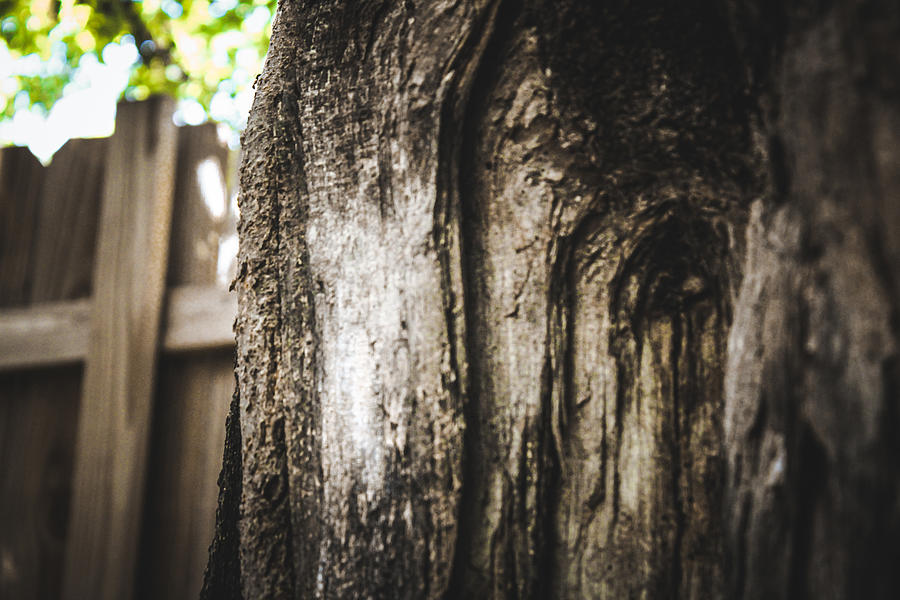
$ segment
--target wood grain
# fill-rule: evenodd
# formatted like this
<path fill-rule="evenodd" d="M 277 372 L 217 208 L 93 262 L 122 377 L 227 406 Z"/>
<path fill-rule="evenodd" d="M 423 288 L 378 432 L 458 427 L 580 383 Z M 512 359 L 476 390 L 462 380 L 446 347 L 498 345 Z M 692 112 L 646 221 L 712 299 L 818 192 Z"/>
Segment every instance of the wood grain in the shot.
<path fill-rule="evenodd" d="M 168 352 L 178 352 L 231 347 L 234 345 L 233 321 L 237 311 L 237 300 L 235 295 L 222 288 L 211 286 L 179 286 L 170 292 L 169 309 L 166 314 L 166 324 L 162 347 Z"/>
<path fill-rule="evenodd" d="M 34 246 L 33 271 L 42 275 L 33 280 L 29 294 L 31 303 L 39 303 L 64 298 L 81 298 L 91 296 L 93 257 L 95 250 L 101 198 L 107 158 L 107 139 L 71 140 L 58 152 L 49 168 L 38 173 L 42 181 L 39 215 L 38 243 Z"/>
<path fill-rule="evenodd" d="M 27 308 L 11 309 L 0 312 L 0 370 L 10 370 L 76 362 L 84 359 L 88 347 L 91 311 L 91 302 L 85 299 L 65 302 L 49 303 Z"/>
<path fill-rule="evenodd" d="M 24 308 L 0 310 L 0 371 L 6 371 L 72 363 L 84 360 L 88 350 L 91 324 L 91 301 L 84 299 L 40 304 Z M 180 352 L 232 347 L 235 343 L 232 326 L 236 310 L 236 297 L 223 288 L 212 286 L 179 286 L 169 291 L 162 338 L 162 350 L 169 352 Z"/>
<path fill-rule="evenodd" d="M 174 187 L 174 173 L 177 132 L 171 120 L 171 100 L 159 99 L 141 104 L 119 104 L 116 135 L 111 140 L 103 193 L 97 254 L 95 258 L 92 331 L 85 371 L 76 449 L 73 497 L 63 584 L 64 599 L 126 599 L 131 597 L 140 523 L 159 328 L 163 298 Z"/>
<path fill-rule="evenodd" d="M 0 580 L 0 598 L 58 600 L 60 592 L 69 509 L 76 424 L 82 378 L 80 366 L 0 374 Z M 99 201 L 97 190 L 102 183 L 102 166 L 106 158 L 106 140 L 73 140 L 66 144 L 49 167 L 43 168 L 25 148 L 4 148 L 0 154 L 0 308 L 21 311 L 39 301 L 58 308 L 61 303 L 89 295 Z M 65 351 L 66 339 L 46 339 L 47 343 Z M 9 341 L 5 332 L 0 332 L 0 346 Z"/>
<path fill-rule="evenodd" d="M 234 388 L 232 323 L 236 310 L 236 298 L 225 290 L 218 275 L 221 238 L 234 230 L 227 192 L 223 183 L 228 157 L 226 148 L 219 141 L 213 125 L 181 129 L 179 137 L 176 192 L 167 280 L 171 288 L 169 306 L 180 308 L 168 311 L 164 339 L 167 355 L 160 364 L 154 416 L 136 594 L 137 600 L 195 600 L 198 596 L 214 526 L 218 485 L 217 480 L 223 455 L 225 414 Z"/>
<path fill-rule="evenodd" d="M 161 361 L 147 482 L 145 512 L 137 579 L 136 598 L 140 600 L 194 600 L 198 597 L 213 531 L 218 487 L 217 480 L 223 453 L 225 415 L 234 387 L 233 350 L 220 350 L 166 357 Z"/>
<path fill-rule="evenodd" d="M 39 202 L 43 179 L 41 166 L 26 148 L 10 148 L 3 151 L 2 171 L 0 173 L 0 257 L 0 306 L 19 306 L 27 304 L 33 274 L 32 269 L 34 252 L 35 232 L 39 231 L 38 226 Z"/>
<path fill-rule="evenodd" d="M 122 155 L 107 166 L 108 140 L 71 140 L 45 169 L 23 148 L 8 148 L 0 152 L 0 562 L 0 598 L 59 599 L 69 518 L 73 460 L 83 362 L 91 344 L 92 284 L 101 199 L 106 169 L 121 169 Z M 138 549 L 129 555 L 110 558 L 102 569 L 116 574 L 121 560 L 138 563 L 134 593 L 140 598 L 188 599 L 197 595 L 213 527 L 226 407 L 232 392 L 235 298 L 222 287 L 219 258 L 222 236 L 234 234 L 234 220 L 226 190 L 204 188 L 200 170 L 226 180 L 228 150 L 218 141 L 214 125 L 179 129 L 174 199 L 167 271 L 168 290 L 158 343 L 171 356 L 156 368 L 152 428 Z M 121 173 L 143 177 L 143 172 L 128 167 Z M 134 134 L 130 127 L 120 127 L 117 136 Z M 103 230 L 121 236 L 121 227 Z M 93 479 L 109 489 L 106 478 Z M 116 143 L 117 152 L 123 155 L 124 144 Z M 96 529 L 107 527 L 102 518 Z"/>
<path fill-rule="evenodd" d="M 0 598 L 31 600 L 55 600 L 59 599 L 66 535 L 75 430 L 81 374 L 80 367 L 67 367 L 59 369 L 0 374 Z"/>
<path fill-rule="evenodd" d="M 7 148 L 2 151 L 0 179 L 0 302 L 0 307 L 17 306 L 90 296 L 100 192 L 102 187 L 107 144 L 105 139 L 93 140 L 71 140 L 59 151 L 49 167 L 42 167 L 26 148 Z"/>

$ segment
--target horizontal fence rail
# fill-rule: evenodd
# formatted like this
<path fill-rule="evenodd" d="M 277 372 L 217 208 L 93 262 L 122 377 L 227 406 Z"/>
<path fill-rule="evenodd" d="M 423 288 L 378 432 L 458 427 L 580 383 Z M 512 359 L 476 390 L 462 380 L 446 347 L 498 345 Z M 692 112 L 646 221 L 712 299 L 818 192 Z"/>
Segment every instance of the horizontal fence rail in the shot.
<path fill-rule="evenodd" d="M 41 304 L 30 307 L 5 309 L 0 310 L 0 371 L 10 371 L 30 368 L 63 365 L 83 361 L 87 355 L 91 324 L 91 301 L 87 299 Z M 233 323 L 237 310 L 236 296 L 218 287 L 180 286 L 169 290 L 167 304 L 163 318 L 162 351 L 170 353 L 233 347 L 234 343 Z"/>

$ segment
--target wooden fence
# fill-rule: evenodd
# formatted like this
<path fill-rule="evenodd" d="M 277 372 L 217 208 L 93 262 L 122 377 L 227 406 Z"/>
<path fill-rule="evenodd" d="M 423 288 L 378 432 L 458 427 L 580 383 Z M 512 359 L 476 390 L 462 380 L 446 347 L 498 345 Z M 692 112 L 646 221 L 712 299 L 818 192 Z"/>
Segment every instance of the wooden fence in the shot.
<path fill-rule="evenodd" d="M 222 281 L 228 277 L 219 247 L 234 231 L 234 217 L 225 186 L 229 155 L 216 137 L 213 125 L 178 129 L 171 123 L 172 103 L 164 98 L 119 106 L 115 135 L 105 140 L 71 140 L 45 169 L 24 149 L 10 148 L 0 151 L 0 599 L 196 599 L 212 533 L 227 406 L 233 387 L 233 320 L 237 305 Z"/>

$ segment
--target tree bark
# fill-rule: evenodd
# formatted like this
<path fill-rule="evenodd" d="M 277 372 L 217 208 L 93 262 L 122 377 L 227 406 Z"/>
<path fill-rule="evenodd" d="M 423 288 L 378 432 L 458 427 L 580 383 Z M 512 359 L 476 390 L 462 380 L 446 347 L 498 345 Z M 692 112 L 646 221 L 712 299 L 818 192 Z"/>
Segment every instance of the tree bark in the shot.
<path fill-rule="evenodd" d="M 237 390 L 228 428 L 219 517 L 203 594 L 207 598 L 889 598 L 900 592 L 900 465 L 897 346 L 900 298 L 900 112 L 900 11 L 889 2 L 743 3 L 541 0 L 385 1 L 280 3 L 269 54 L 246 132 L 241 176 Z"/>
<path fill-rule="evenodd" d="M 760 98 L 768 142 L 772 185 L 767 197 L 752 205 L 744 276 L 729 341 L 725 383 L 726 517 L 734 576 L 730 596 L 740 598 L 891 598 L 900 593 L 900 478 L 898 341 L 900 334 L 900 66 L 900 5 L 888 2 L 801 3 L 760 13 L 751 3 L 737 8 L 737 17 L 746 29 L 741 39 Z"/>

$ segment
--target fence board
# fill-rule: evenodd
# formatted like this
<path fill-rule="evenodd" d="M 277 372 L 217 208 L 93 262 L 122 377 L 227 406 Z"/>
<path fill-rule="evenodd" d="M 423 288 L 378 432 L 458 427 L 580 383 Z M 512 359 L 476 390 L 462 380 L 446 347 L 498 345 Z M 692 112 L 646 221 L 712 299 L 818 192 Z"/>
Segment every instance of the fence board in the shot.
<path fill-rule="evenodd" d="M 0 374 L 0 598 L 31 600 L 58 600 L 60 594 L 72 472 L 72 459 L 80 394 L 82 368 L 78 366 L 59 369 Z M 48 168 L 43 168 L 25 148 L 4 148 L 0 154 L 0 308 L 25 307 L 37 301 L 48 302 L 70 300 L 89 294 L 99 200 L 91 188 L 103 174 L 91 166 L 104 163 L 106 140 L 79 140 L 70 142 Z M 74 173 L 78 173 L 80 184 L 60 185 Z M 8 339 L 0 332 L 0 345 Z M 65 247 L 55 245 L 63 239 Z M 65 350 L 65 340 L 58 340 Z"/>
<path fill-rule="evenodd" d="M 222 288 L 211 286 L 181 286 L 172 290 L 170 294 L 170 309 L 166 314 L 167 320 L 163 342 L 164 349 L 169 352 L 179 352 L 230 347 L 234 345 L 233 321 L 237 313 L 237 302 L 236 295 Z"/>
<path fill-rule="evenodd" d="M 214 526 L 217 495 L 217 476 L 221 466 L 225 434 L 223 414 L 227 408 L 234 387 L 233 350 L 164 357 L 161 362 L 146 494 L 145 520 L 138 577 L 137 598 L 141 600 L 194 600 L 198 598 Z"/>
<path fill-rule="evenodd" d="M 66 527 L 72 466 L 72 456 L 81 380 L 81 367 L 70 367 L 48 371 L 0 374 L 0 562 L 0 599 L 55 600 L 59 599 L 66 535 Z"/>
<path fill-rule="evenodd" d="M 7 370 L 71 363 L 83 360 L 87 351 L 90 330 L 91 302 L 86 299 L 66 302 L 48 303 L 31 307 L 0 311 L 0 370 Z"/>
<path fill-rule="evenodd" d="M 30 292 L 30 301 L 35 304 L 56 299 L 87 297 L 91 296 L 92 260 L 95 251 L 100 201 L 106 162 L 106 139 L 70 140 L 57 154 L 50 168 L 44 171 L 39 212 L 40 228 L 36 233 L 33 272 L 41 274 L 33 280 Z"/>
<path fill-rule="evenodd" d="M 70 140 L 59 152 L 48 168 L 42 167 L 26 148 L 3 148 L 0 170 L 0 295 L 0 307 L 17 306 L 90 296 L 93 259 L 96 243 L 96 233 L 100 191 L 103 179 L 107 139 L 92 140 Z"/>
<path fill-rule="evenodd" d="M 43 178 L 40 164 L 26 148 L 11 148 L 3 151 L 2 171 L 0 171 L 0 195 L 4 199 L 0 206 L 0 284 L 0 306 L 22 306 L 27 304 L 30 296 L 30 284 L 34 277 L 33 271 L 35 234 L 40 231 L 38 218 Z"/>
<path fill-rule="evenodd" d="M 92 279 L 104 277 L 94 263 L 101 197 L 108 169 L 110 177 L 146 179 L 146 173 L 132 166 L 143 158 L 126 158 L 134 150 L 146 154 L 130 127 L 121 125 L 114 139 L 129 135 L 131 141 L 72 140 L 57 154 L 49 168 L 42 168 L 25 149 L 9 148 L 0 152 L 0 598 L 56 600 L 62 595 L 65 535 L 76 536 L 75 515 L 69 528 L 74 442 L 80 407 L 81 366 L 97 336 L 92 331 Z M 87 589 L 84 579 L 120 578 L 123 568 L 131 568 L 137 558 L 136 587 L 122 582 L 124 593 L 111 592 L 106 596 L 125 597 L 134 590 L 139 598 L 193 599 L 197 596 L 214 521 L 217 476 L 221 461 L 224 418 L 233 388 L 233 321 L 237 301 L 221 286 L 233 266 L 218 264 L 222 237 L 234 235 L 234 216 L 220 184 L 229 158 L 212 125 L 179 129 L 177 156 L 170 156 L 176 170 L 167 274 L 169 288 L 157 344 L 170 354 L 151 375 L 158 380 L 145 471 L 143 523 L 139 534 L 129 536 L 140 548 L 126 555 L 94 551 L 69 538 L 69 581 L 73 562 L 82 561 L 76 577 L 81 590 L 66 589 L 67 597 L 103 597 Z M 115 474 L 76 484 L 83 497 L 91 487 L 105 505 L 83 520 L 90 529 L 107 535 L 130 501 L 127 494 L 114 495 Z M 112 469 L 117 459 L 110 447 L 129 456 L 121 422 L 122 402 L 106 400 L 106 413 L 99 416 L 113 437 L 96 429 L 92 442 L 105 448 L 101 461 L 88 465 L 87 470 Z M 131 352 L 109 353 L 109 364 L 124 360 L 126 370 L 134 371 Z M 116 235 L 123 249 L 124 222 L 116 228 L 105 227 L 102 235 Z M 119 263 L 141 264 L 142 256 L 124 256 Z M 108 310 L 102 318 L 121 319 L 123 314 Z M 86 406 L 81 416 L 97 411 Z M 73 516 L 84 510 L 72 506 Z M 108 159 L 110 144 L 115 156 Z"/>
<path fill-rule="evenodd" d="M 140 104 L 119 104 L 116 135 L 111 138 L 102 199 L 98 248 L 95 260 L 91 343 L 86 364 L 78 431 L 71 516 L 63 583 L 64 599 L 126 600 L 131 598 L 141 515 L 154 376 L 174 186 L 174 172 L 177 134 L 171 119 L 171 101 L 164 98 Z"/>
<path fill-rule="evenodd" d="M 225 182 L 229 155 L 218 139 L 214 125 L 183 129 L 180 136 L 176 198 L 167 278 L 170 286 L 175 286 L 170 297 L 172 305 L 181 305 L 181 310 L 169 312 L 164 343 L 168 349 L 202 349 L 204 339 L 214 344 L 222 337 L 228 340 L 227 350 L 169 354 L 161 362 L 150 457 L 137 593 L 138 600 L 195 600 L 199 595 L 208 549 L 214 529 L 218 474 L 224 449 L 224 419 L 234 386 L 232 322 L 237 309 L 235 295 L 227 293 L 221 277 L 220 250 L 223 237 L 234 234 L 234 223 Z"/>
<path fill-rule="evenodd" d="M 61 365 L 83 361 L 87 354 L 90 334 L 92 309 L 90 300 L 82 299 L 72 301 L 40 304 L 24 308 L 0 310 L 0 371 Z M 237 308 L 236 296 L 222 288 L 214 286 L 182 286 L 169 290 L 163 330 L 162 349 L 167 352 L 181 352 L 233 347 L 234 342 L 232 327 Z"/>

